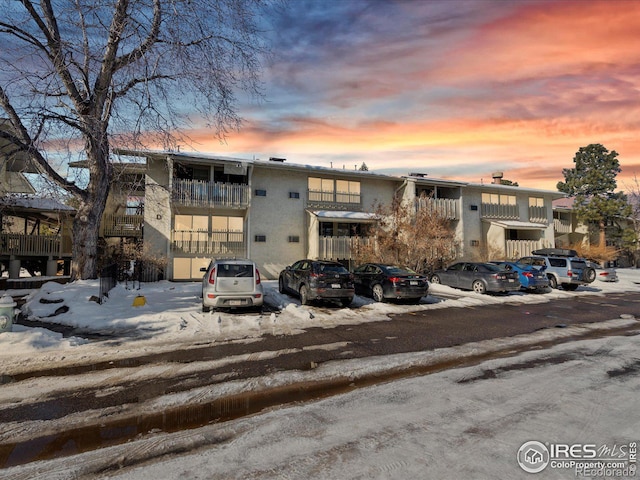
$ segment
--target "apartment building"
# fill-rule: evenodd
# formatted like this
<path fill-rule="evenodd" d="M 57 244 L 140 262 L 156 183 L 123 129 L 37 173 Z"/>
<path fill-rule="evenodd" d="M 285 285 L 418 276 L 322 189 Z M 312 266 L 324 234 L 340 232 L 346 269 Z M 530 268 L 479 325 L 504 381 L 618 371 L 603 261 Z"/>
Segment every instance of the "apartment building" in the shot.
<path fill-rule="evenodd" d="M 284 159 L 252 160 L 190 153 L 122 151 L 118 153 L 145 158 L 146 167 L 144 191 L 143 236 L 146 247 L 167 257 L 167 278 L 175 280 L 192 280 L 201 278 L 200 269 L 214 257 L 249 257 L 257 262 L 265 278 L 275 278 L 284 267 L 301 258 L 315 258 L 349 261 L 354 240 L 366 243 L 368 226 L 376 222 L 374 212 L 378 204 L 390 204 L 395 195 L 400 195 L 410 208 L 436 208 L 448 218 L 460 241 L 459 257 L 464 258 L 516 258 L 535 249 L 554 245 L 553 200 L 564 197 L 558 192 L 501 185 L 499 175 L 489 184 L 477 184 L 432 178 L 424 174 L 415 173 L 400 177 L 343 168 L 329 168 L 295 164 Z"/>

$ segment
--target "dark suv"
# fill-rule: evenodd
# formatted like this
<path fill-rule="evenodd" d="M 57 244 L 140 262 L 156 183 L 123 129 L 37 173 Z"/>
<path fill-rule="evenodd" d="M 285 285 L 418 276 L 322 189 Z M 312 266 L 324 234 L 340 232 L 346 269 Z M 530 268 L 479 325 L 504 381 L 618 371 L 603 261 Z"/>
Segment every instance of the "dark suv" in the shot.
<path fill-rule="evenodd" d="M 302 259 L 285 268 L 279 275 L 279 293 L 286 293 L 290 292 L 299 295 L 301 303 L 306 306 L 311 300 L 335 300 L 340 302 L 342 306 L 348 306 L 352 301 L 355 294 L 353 276 L 344 266 L 337 262 Z"/>
<path fill-rule="evenodd" d="M 578 256 L 575 250 L 550 248 L 533 251 L 533 256 L 523 257 L 516 261 L 521 264 L 534 266 L 539 268 L 545 272 L 549 280 L 549 286 L 556 289 L 560 285 L 566 290 L 575 290 L 581 285 L 586 285 L 593 282 L 591 274 L 592 267 L 588 266 L 586 260 Z"/>

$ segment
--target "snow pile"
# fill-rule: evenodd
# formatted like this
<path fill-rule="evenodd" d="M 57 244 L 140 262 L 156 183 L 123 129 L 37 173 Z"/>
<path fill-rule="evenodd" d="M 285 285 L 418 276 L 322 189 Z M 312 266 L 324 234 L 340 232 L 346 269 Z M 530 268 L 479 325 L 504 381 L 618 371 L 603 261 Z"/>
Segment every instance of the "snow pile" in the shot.
<path fill-rule="evenodd" d="M 265 334 L 290 335 L 312 327 L 329 328 L 339 325 L 354 325 L 389 319 L 389 315 L 422 310 L 506 303 L 540 303 L 555 299 L 572 298 L 578 295 L 605 295 L 612 292 L 640 291 L 640 269 L 618 269 L 620 281 L 616 283 L 595 282 L 574 292 L 555 290 L 542 294 L 517 292 L 506 295 L 484 295 L 467 292 L 441 285 L 431 285 L 428 296 L 424 297 L 419 305 L 388 303 L 377 303 L 369 298 L 357 296 L 349 308 L 341 308 L 335 305 L 302 306 L 297 298 L 279 293 L 276 281 L 265 281 L 265 301 L 269 308 L 263 313 L 242 310 L 205 313 L 201 311 L 201 286 L 199 282 L 177 283 L 166 281 L 141 285 L 141 289 L 127 289 L 122 283 L 115 287 L 102 305 L 94 300 L 99 292 L 99 281 L 79 281 L 68 284 L 49 282 L 28 295 L 22 309 L 27 318 L 45 324 L 56 324 L 74 328 L 77 335 L 100 334 L 118 337 L 122 351 L 128 342 L 131 349 L 173 347 L 177 344 L 192 345 L 199 342 L 238 341 L 254 341 Z M 96 342 L 89 342 L 82 338 L 65 338 L 61 335 L 42 328 L 31 328 L 15 325 L 12 332 L 0 333 L 0 358 L 30 355 L 37 352 L 57 353 L 68 356 L 72 351 L 81 350 L 83 355 L 96 354 Z M 143 306 L 133 307 L 137 295 L 144 295 L 146 302 Z M 15 294 L 11 290 L 1 293 Z"/>

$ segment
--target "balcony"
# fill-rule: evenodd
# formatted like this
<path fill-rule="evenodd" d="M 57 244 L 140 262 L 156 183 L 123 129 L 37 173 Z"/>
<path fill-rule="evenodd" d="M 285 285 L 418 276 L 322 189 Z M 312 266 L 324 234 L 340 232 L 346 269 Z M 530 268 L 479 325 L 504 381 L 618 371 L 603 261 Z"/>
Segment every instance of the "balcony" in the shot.
<path fill-rule="evenodd" d="M 105 214 L 102 219 L 101 226 L 102 236 L 107 237 L 142 237 L 143 215 L 123 215 Z"/>
<path fill-rule="evenodd" d="M 28 235 L 8 233 L 0 233 L 0 255 L 30 256 L 50 256 L 59 258 L 71 256 L 71 236 L 49 235 Z"/>
<path fill-rule="evenodd" d="M 203 254 L 211 256 L 238 257 L 242 257 L 246 256 L 245 238 L 243 232 L 229 231 L 216 231 L 212 232 L 200 231 L 172 231 L 171 248 L 172 252 L 180 254 Z"/>
<path fill-rule="evenodd" d="M 548 216 L 546 207 L 540 206 L 529 206 L 529 221 L 535 223 L 539 223 L 548 224 Z"/>
<path fill-rule="evenodd" d="M 531 256 L 533 251 L 544 248 L 547 248 L 551 246 L 549 242 L 544 240 L 506 240 L 506 258 L 515 260 L 523 256 Z"/>
<path fill-rule="evenodd" d="M 458 200 L 454 199 L 438 198 L 420 198 L 416 200 L 416 209 L 428 209 L 432 211 L 434 210 L 442 217 L 448 220 L 459 220 L 458 204 Z"/>
<path fill-rule="evenodd" d="M 248 185 L 213 182 L 196 180 L 174 179 L 172 191 L 172 199 L 174 203 L 184 206 L 191 207 L 216 207 L 239 208 L 248 208 L 250 201 L 250 189 Z"/>
<path fill-rule="evenodd" d="M 572 233 L 572 230 L 571 221 L 567 219 L 564 219 L 554 218 L 554 229 L 556 234 L 565 234 Z"/>
<path fill-rule="evenodd" d="M 519 220 L 519 205 L 504 204 L 486 203 L 481 203 L 481 213 L 482 217 L 487 218 L 506 219 L 515 220 Z"/>
<path fill-rule="evenodd" d="M 328 210 L 351 211 L 362 211 L 361 194 L 359 193 L 337 192 L 333 191 L 311 190 L 308 190 L 308 198 L 307 207 L 310 208 Z"/>
<path fill-rule="evenodd" d="M 319 258 L 325 260 L 352 259 L 358 247 L 366 247 L 371 245 L 373 240 L 369 237 L 347 236 L 327 236 L 319 238 Z"/>

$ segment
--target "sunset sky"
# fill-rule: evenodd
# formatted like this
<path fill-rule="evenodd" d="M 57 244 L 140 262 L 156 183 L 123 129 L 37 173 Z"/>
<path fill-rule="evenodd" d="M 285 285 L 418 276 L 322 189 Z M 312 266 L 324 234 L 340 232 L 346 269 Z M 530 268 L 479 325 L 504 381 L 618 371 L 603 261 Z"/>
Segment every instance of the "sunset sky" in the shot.
<path fill-rule="evenodd" d="M 418 171 L 433 177 L 474 182 L 491 182 L 491 173 L 497 170 L 522 186 L 555 190 L 556 183 L 563 179 L 562 168 L 573 168 L 573 157 L 578 148 L 595 142 L 618 152 L 623 171 L 618 177 L 618 188 L 632 187 L 634 175 L 640 176 L 640 1 L 628 0 L 465 0 L 430 1 L 426 0 L 292 0 L 272 18 L 273 55 L 265 70 L 265 100 L 241 103 L 240 114 L 246 122 L 242 131 L 230 133 L 223 145 L 204 129 L 191 132 L 198 151 L 245 158 L 285 157 L 289 162 L 353 169 L 365 162 L 370 170 L 399 175 Z"/>

